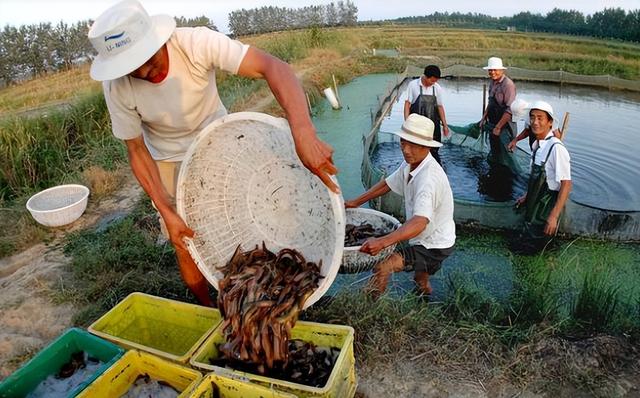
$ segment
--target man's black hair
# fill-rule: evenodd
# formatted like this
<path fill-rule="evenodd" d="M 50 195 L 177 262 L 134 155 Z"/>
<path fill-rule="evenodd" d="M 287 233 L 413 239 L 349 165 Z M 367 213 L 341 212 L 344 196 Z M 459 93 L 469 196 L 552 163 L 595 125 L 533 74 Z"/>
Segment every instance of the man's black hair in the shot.
<path fill-rule="evenodd" d="M 431 77 L 435 77 L 440 78 L 441 76 L 441 71 L 439 67 L 435 65 L 427 65 L 424 70 L 424 74 L 427 78 Z"/>

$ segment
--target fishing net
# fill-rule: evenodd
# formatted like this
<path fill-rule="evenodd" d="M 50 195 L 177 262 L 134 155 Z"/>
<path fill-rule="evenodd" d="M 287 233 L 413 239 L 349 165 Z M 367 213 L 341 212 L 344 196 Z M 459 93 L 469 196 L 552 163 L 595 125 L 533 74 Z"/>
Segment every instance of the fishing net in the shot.
<path fill-rule="evenodd" d="M 478 123 L 476 121 L 475 123 L 471 123 L 464 126 L 448 125 L 449 129 L 453 131 L 458 134 L 464 135 L 475 139 L 479 138 L 481 134 L 481 130 Z"/>

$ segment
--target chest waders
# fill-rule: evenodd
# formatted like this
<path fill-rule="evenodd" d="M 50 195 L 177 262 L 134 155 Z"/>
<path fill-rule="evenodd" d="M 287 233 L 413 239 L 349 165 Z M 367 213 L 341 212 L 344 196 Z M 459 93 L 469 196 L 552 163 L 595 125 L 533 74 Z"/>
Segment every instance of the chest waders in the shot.
<path fill-rule="evenodd" d="M 531 170 L 527 193 L 525 217 L 525 233 L 531 238 L 541 238 L 546 237 L 543 232 L 549 215 L 556 203 L 559 192 L 550 190 L 547 185 L 545 166 L 554 148 L 554 146 L 561 143 L 556 142 L 550 147 L 545 160 L 539 165 L 535 165 L 535 157 L 539 147 L 534 150 L 533 155 Z"/>
<path fill-rule="evenodd" d="M 437 105 L 437 98 L 435 94 L 435 87 L 432 85 L 432 95 L 427 94 L 423 94 L 422 86 L 420 83 L 420 94 L 410 106 L 410 114 L 414 113 L 419 114 L 428 118 L 434 123 L 434 131 L 433 136 L 434 140 L 441 142 L 441 133 L 440 118 Z M 441 159 L 438 152 L 439 148 L 430 147 L 430 152 L 436 161 L 441 165 Z"/>
<path fill-rule="evenodd" d="M 489 136 L 490 150 L 488 160 L 491 165 L 500 165 L 509 167 L 514 174 L 518 174 L 522 171 L 520 166 L 516 160 L 513 153 L 507 150 L 507 146 L 514 137 L 517 129 L 517 125 L 511 121 L 507 122 L 502 128 L 500 136 L 493 135 L 492 131 L 500 120 L 509 107 L 505 104 L 501 106 L 496 100 L 494 96 L 490 96 L 487 108 L 487 122 L 484 126 L 484 133 Z"/>

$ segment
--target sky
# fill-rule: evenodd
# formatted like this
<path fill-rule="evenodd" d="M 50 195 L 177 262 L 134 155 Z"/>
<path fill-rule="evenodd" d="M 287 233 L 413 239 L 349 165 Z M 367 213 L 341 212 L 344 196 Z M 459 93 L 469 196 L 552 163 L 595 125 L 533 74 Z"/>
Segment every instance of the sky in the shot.
<path fill-rule="evenodd" d="M 509 16 L 522 11 L 545 14 L 556 7 L 567 10 L 574 9 L 586 14 L 592 14 L 605 8 L 619 7 L 627 10 L 640 9 L 640 0 L 529 0 L 507 1 L 452 0 L 442 1 L 408 0 L 393 2 L 386 0 L 352 0 L 358 8 L 358 17 L 359 21 L 389 19 L 406 16 L 416 16 L 430 14 L 436 12 L 473 12 L 487 14 L 494 16 Z M 118 1 L 116 0 L 0 0 L 0 27 L 7 25 L 16 26 L 42 22 L 56 23 L 62 20 L 68 23 L 73 23 L 81 20 L 94 19 L 104 10 Z M 330 0 L 198 0 L 140 0 L 150 14 L 168 14 L 174 16 L 196 17 L 204 15 L 210 18 L 222 32 L 228 33 L 228 15 L 231 11 L 243 8 L 247 9 L 270 5 L 284 7 L 300 7 L 308 5 L 329 4 Z"/>

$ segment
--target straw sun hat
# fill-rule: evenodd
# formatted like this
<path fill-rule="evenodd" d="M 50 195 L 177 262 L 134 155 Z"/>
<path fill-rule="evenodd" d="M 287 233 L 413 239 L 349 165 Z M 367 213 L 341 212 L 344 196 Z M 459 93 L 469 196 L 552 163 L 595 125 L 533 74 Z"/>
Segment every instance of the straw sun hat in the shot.
<path fill-rule="evenodd" d="M 149 16 L 146 11 L 137 0 L 125 0 L 116 4 L 102 13 L 93 24 L 88 34 L 89 40 L 98 53 L 91 66 L 90 74 L 92 78 L 99 81 L 112 80 L 131 73 L 152 57 L 168 40 L 176 27 L 176 23 L 173 17 L 166 15 Z"/>
<path fill-rule="evenodd" d="M 433 139 L 434 123 L 427 117 L 415 113 L 409 115 L 402 125 L 401 130 L 394 133 L 403 139 L 416 144 L 429 147 L 442 147 L 441 143 Z"/>

